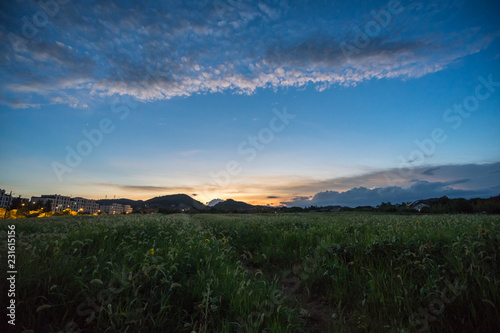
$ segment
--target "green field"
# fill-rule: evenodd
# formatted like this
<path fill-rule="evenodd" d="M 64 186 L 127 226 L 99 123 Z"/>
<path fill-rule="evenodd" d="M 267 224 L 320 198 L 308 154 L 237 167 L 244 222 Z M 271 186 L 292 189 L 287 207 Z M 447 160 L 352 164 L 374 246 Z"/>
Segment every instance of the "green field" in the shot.
<path fill-rule="evenodd" d="M 50 332 L 418 332 L 493 332 L 500 324 L 500 216 L 472 215 L 441 215 L 411 216 L 351 213 L 303 213 L 298 214 L 236 215 L 167 215 L 87 216 L 1 221 L 0 229 L 3 276 L 6 272 L 7 226 L 14 224 L 16 229 L 17 306 L 15 331 Z M 7 304 L 7 278 L 2 277 L 2 304 Z M 2 305 L 2 322 L 7 317 Z"/>

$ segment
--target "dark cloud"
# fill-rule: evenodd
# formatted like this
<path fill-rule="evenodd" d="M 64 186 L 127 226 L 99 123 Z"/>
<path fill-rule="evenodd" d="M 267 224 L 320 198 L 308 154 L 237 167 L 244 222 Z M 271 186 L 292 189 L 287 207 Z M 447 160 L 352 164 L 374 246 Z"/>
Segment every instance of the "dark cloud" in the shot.
<path fill-rule="evenodd" d="M 434 171 L 436 171 L 440 169 L 441 168 L 438 167 L 434 168 L 430 168 L 420 173 L 423 175 L 427 175 L 431 176 L 434 175 Z"/>
<path fill-rule="evenodd" d="M 381 57 L 394 59 L 397 56 L 404 53 L 414 53 L 426 45 L 424 41 L 398 41 L 392 42 L 386 37 L 381 37 L 373 38 L 368 46 L 358 52 L 354 52 L 347 57 L 341 47 L 341 43 L 349 40 L 348 36 L 334 37 L 315 35 L 299 41 L 298 45 L 289 45 L 279 44 L 270 46 L 266 59 L 277 65 L 284 66 L 298 67 L 302 68 L 312 66 L 342 69 L 341 67 L 352 61 L 367 61 L 372 57 L 377 56 L 379 62 Z"/>
<path fill-rule="evenodd" d="M 309 201 L 312 196 L 297 196 L 293 198 L 292 197 L 292 202 L 305 202 Z M 283 204 L 284 204 L 284 202 L 280 202 Z"/>
<path fill-rule="evenodd" d="M 268 196 L 265 198 L 270 199 L 274 199 L 279 198 L 281 197 L 275 196 Z"/>

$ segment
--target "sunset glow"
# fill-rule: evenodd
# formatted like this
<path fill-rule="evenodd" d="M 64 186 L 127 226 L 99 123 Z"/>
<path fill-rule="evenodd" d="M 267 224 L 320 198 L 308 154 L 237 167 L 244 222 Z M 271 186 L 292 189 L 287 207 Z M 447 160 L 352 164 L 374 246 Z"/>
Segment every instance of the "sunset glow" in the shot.
<path fill-rule="evenodd" d="M 3 138 L 0 142 L 0 187 L 24 196 L 57 193 L 96 199 L 117 198 L 145 199 L 168 194 L 185 193 L 204 203 L 216 198 L 239 200 L 261 205 L 368 204 L 391 200 L 405 201 L 427 196 L 484 197 L 500 194 L 500 94 L 498 2 L 488 0 L 480 5 L 468 1 L 442 1 L 424 3 L 411 1 L 329 2 L 309 2 L 271 1 L 230 4 L 222 9 L 207 2 L 170 1 L 166 3 L 115 2 L 65 2 L 49 9 L 34 2 L 6 2 L 1 9 L 1 65 L 0 124 Z"/>

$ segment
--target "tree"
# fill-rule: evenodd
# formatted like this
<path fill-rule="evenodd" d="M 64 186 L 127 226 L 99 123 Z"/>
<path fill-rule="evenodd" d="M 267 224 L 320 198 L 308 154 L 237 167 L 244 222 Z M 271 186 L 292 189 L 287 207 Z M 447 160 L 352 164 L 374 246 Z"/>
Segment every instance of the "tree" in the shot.
<path fill-rule="evenodd" d="M 30 209 L 33 210 L 38 210 L 42 208 L 43 207 L 43 203 L 40 201 L 39 201 L 35 203 L 31 202 L 29 205 Z"/>
<path fill-rule="evenodd" d="M 472 213 L 474 212 L 474 208 L 472 204 L 467 200 L 462 198 L 458 199 L 453 200 L 453 212 L 466 213 Z"/>
<path fill-rule="evenodd" d="M 18 198 L 14 198 L 11 202 L 10 209 L 18 209 L 22 208 L 22 200 L 20 196 Z"/>
<path fill-rule="evenodd" d="M 47 200 L 43 208 L 44 212 L 51 212 L 52 210 L 51 202 L 52 202 L 51 200 Z"/>

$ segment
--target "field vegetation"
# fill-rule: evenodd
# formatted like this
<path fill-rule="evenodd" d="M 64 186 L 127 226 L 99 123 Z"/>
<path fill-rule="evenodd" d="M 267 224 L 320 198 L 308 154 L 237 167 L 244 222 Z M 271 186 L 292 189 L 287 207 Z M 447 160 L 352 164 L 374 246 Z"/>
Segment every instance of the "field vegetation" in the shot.
<path fill-rule="evenodd" d="M 1 254 L 5 258 L 8 225 L 15 225 L 16 235 L 17 299 L 16 330 L 34 332 L 425 332 L 494 332 L 500 325 L 500 218 L 494 215 L 398 215 L 343 212 L 339 213 L 260 214 L 203 214 L 92 216 L 74 216 L 33 219 L 4 220 L 0 225 Z M 6 278 L 1 277 L 2 290 L 6 290 Z M 7 295 L 2 291 L 3 305 Z"/>

